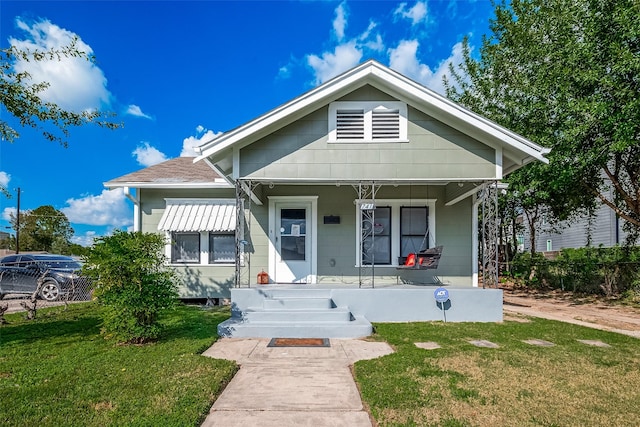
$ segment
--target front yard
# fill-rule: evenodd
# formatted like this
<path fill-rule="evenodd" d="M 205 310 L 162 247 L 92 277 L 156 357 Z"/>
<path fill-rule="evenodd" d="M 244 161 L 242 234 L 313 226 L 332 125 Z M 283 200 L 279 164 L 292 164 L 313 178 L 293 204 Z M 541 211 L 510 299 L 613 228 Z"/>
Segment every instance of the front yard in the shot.
<path fill-rule="evenodd" d="M 396 349 L 395 353 L 378 359 L 356 362 L 354 372 L 364 403 L 380 426 L 636 426 L 640 416 L 640 339 L 544 319 L 510 318 L 503 323 L 412 323 L 378 324 L 373 339 L 386 341 Z M 8 315 L 9 325 L 0 326 L 0 426 L 74 426 L 145 425 L 196 426 L 201 424 L 216 398 L 237 370 L 235 363 L 203 357 L 201 353 L 215 341 L 216 325 L 230 316 L 228 310 L 211 310 L 182 306 L 163 318 L 167 328 L 160 342 L 141 346 L 118 346 L 100 336 L 97 308 L 92 302 L 41 310 L 36 321 L 25 321 L 21 313 Z M 470 341 L 495 343 L 497 348 L 476 347 Z M 532 344 L 530 340 L 546 342 L 546 346 Z M 416 342 L 424 345 L 434 349 L 417 348 Z"/>
<path fill-rule="evenodd" d="M 396 349 L 395 353 L 378 359 L 357 362 L 354 369 L 363 399 L 379 426 L 637 426 L 640 416 L 640 339 L 545 319 L 521 319 L 500 323 L 427 323 L 377 324 L 375 339 L 387 341 Z M 469 341 L 491 342 L 498 348 L 477 347 Z M 422 343 L 431 348 L 437 343 L 441 348 L 430 349 L 418 348 L 414 343 Z"/>
<path fill-rule="evenodd" d="M 166 332 L 158 343 L 141 346 L 116 346 L 113 341 L 106 341 L 100 334 L 97 306 L 92 303 L 70 305 L 66 310 L 62 307 L 40 310 L 36 321 L 24 321 L 22 313 L 7 315 L 8 325 L 0 326 L 0 426 L 70 426 L 147 425 L 194 426 L 201 422 L 219 393 L 237 370 L 236 363 L 204 357 L 199 355 L 215 341 L 216 325 L 228 317 L 228 311 L 206 311 L 198 308 L 182 306 L 164 317 Z"/>

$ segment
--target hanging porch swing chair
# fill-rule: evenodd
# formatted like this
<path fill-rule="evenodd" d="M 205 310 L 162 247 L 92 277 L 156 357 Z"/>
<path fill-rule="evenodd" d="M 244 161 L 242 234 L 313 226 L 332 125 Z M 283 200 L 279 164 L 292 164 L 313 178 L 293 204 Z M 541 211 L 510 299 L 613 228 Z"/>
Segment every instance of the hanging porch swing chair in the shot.
<path fill-rule="evenodd" d="M 407 255 L 402 266 L 401 264 L 396 268 L 401 270 L 412 269 L 437 269 L 443 250 L 443 245 L 433 247 L 420 250 L 416 252 L 415 250 Z M 426 242 L 428 242 L 429 234 L 428 226 L 420 247 L 420 248 L 424 247 Z"/>
<path fill-rule="evenodd" d="M 426 231 L 418 250 L 416 250 L 415 245 L 412 239 L 413 251 L 406 256 L 403 264 L 396 267 L 399 270 L 409 270 L 414 269 L 418 270 L 423 269 L 437 269 L 443 250 L 443 246 L 428 247 L 430 234 L 429 228 L 429 224 L 427 221 Z M 412 199 L 412 187 L 410 184 L 409 191 L 411 201 Z"/>

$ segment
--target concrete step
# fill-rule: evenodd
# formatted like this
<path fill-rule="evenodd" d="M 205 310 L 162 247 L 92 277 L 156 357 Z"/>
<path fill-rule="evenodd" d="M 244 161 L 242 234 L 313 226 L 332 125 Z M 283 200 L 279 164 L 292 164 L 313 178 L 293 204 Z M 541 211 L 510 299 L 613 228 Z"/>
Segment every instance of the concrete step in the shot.
<path fill-rule="evenodd" d="M 322 297 L 279 297 L 277 298 L 271 298 L 263 300 L 263 308 L 267 310 L 289 309 L 296 310 L 303 309 L 314 310 L 335 308 L 332 298 Z"/>
<path fill-rule="evenodd" d="M 349 322 L 353 319 L 351 313 L 348 309 L 343 308 L 321 309 L 322 310 L 310 309 L 249 309 L 244 312 L 244 318 L 246 322 L 254 323 L 255 322 Z"/>
<path fill-rule="evenodd" d="M 304 285 L 299 285 L 302 287 L 268 288 L 270 287 L 259 288 L 261 294 L 266 298 L 330 298 L 331 294 L 331 289 L 314 289 L 304 288 Z"/>
<path fill-rule="evenodd" d="M 247 322 L 237 318 L 232 318 L 218 325 L 218 334 L 222 337 L 245 338 L 359 338 L 371 335 L 373 330 L 371 323 L 364 318 L 356 318 L 349 322 L 300 322 L 296 323 L 282 322 Z"/>

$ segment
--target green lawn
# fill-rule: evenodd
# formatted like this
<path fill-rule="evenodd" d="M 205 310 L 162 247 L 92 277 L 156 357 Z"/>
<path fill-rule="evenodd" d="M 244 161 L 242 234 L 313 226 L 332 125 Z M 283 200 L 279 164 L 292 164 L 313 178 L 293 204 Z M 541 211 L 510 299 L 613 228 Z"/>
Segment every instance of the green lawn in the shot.
<path fill-rule="evenodd" d="M 377 324 L 374 339 L 389 341 L 397 353 L 374 360 L 357 362 L 354 369 L 363 399 L 380 426 L 625 426 L 640 425 L 640 339 L 548 320 L 534 319 L 527 323 L 508 321 L 501 323 L 421 323 Z M 499 348 L 480 348 L 470 344 L 468 340 L 487 340 L 497 344 Z M 432 350 L 418 349 L 415 342 L 437 342 L 442 348 Z M 544 340 L 555 343 L 553 347 L 533 346 L 522 341 L 532 339 Z M 606 348 L 585 345 L 577 339 L 603 341 L 611 346 Z"/>
<path fill-rule="evenodd" d="M 163 317 L 166 331 L 158 343 L 140 346 L 119 346 L 101 336 L 97 306 L 91 302 L 69 306 L 40 310 L 36 321 L 26 321 L 21 314 L 6 315 L 9 325 L 0 326 L 0 426 L 107 426 L 112 425 L 143 426 L 194 426 L 202 422 L 215 399 L 237 370 L 235 363 L 203 357 L 199 354 L 216 341 L 216 325 L 230 316 L 228 310 L 206 311 L 196 307 L 181 306 Z"/>

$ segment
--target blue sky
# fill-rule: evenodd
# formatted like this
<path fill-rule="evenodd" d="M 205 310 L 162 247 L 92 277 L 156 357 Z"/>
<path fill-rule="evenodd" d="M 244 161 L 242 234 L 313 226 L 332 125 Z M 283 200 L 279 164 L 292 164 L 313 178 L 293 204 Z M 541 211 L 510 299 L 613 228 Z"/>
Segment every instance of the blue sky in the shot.
<path fill-rule="evenodd" d="M 0 182 L 15 195 L 10 200 L 0 195 L 0 229 L 4 230 L 16 205 L 15 189 L 21 187 L 21 209 L 32 209 L 49 204 L 65 213 L 76 231 L 75 242 L 87 245 L 93 237 L 107 234 L 115 228 L 128 229 L 132 224 L 132 207 L 120 190 L 107 191 L 102 183 L 167 159 L 194 153 L 191 149 L 221 132 L 235 128 L 368 59 L 372 58 L 441 93 L 443 75 L 448 74 L 448 62 L 460 61 L 460 42 L 466 34 L 477 49 L 494 13 L 489 0 L 393 1 L 84 1 L 1 1 L 0 6 L 0 39 L 3 49 L 13 44 L 23 47 L 46 49 L 65 45 L 76 35 L 82 48 L 96 56 L 95 64 L 77 60 L 16 64 L 17 68 L 29 71 L 35 81 L 47 81 L 51 85 L 43 97 L 73 111 L 96 108 L 117 113 L 115 120 L 124 124 L 123 128 L 112 131 L 92 126 L 71 129 L 68 148 L 46 141 L 39 133 L 20 127 L 3 109 L 1 117 L 22 134 L 13 144 L 0 140 Z"/>

